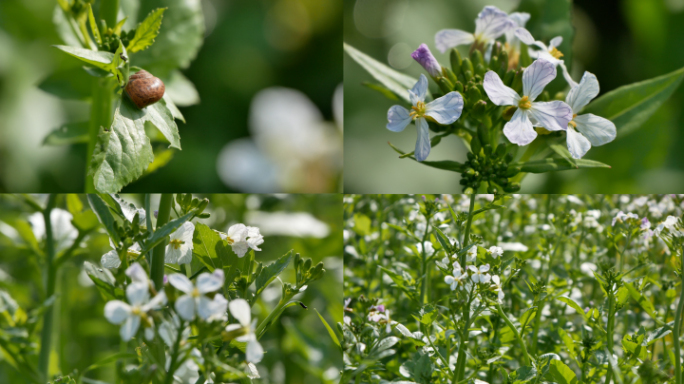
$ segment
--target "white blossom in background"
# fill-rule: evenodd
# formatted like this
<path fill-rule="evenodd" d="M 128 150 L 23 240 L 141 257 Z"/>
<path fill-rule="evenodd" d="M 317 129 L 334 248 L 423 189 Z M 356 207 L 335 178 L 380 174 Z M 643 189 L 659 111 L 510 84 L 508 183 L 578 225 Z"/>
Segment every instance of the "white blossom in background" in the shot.
<path fill-rule="evenodd" d="M 336 123 L 326 121 L 316 105 L 304 94 L 298 90 L 279 87 L 273 87 L 262 90 L 253 98 L 250 110 L 250 126 L 251 138 L 233 140 L 224 146 L 217 159 L 217 172 L 223 183 L 230 187 L 247 192 L 273 193 L 274 191 L 291 192 L 330 192 L 342 167 L 342 152 L 341 117 L 343 100 L 340 87 L 336 92 L 332 102 Z"/>
<path fill-rule="evenodd" d="M 50 218 L 55 249 L 58 252 L 67 248 L 74 242 L 78 235 L 78 230 L 73 226 L 72 221 L 73 217 L 71 213 L 65 210 L 57 208 L 51 209 Z M 46 234 L 45 229 L 45 223 L 43 215 L 41 212 L 37 212 L 30 215 L 27 219 L 33 230 L 35 237 L 40 240 L 44 238 Z"/>
<path fill-rule="evenodd" d="M 612 226 L 615 226 L 616 223 L 622 223 L 631 219 L 632 220 L 639 220 L 639 216 L 631 212 L 627 213 L 622 212 L 624 211 L 619 211 L 613 219 L 612 222 Z"/>
<path fill-rule="evenodd" d="M 262 234 L 273 236 L 280 236 L 324 238 L 330 234 L 330 230 L 329 225 L 307 212 L 275 212 L 249 211 L 246 215 L 245 221 L 256 228 L 257 226 Z"/>
<path fill-rule="evenodd" d="M 151 340 L 154 336 L 154 327 L 152 318 L 146 314 L 152 310 L 160 309 L 166 303 L 167 299 L 163 290 L 150 300 L 149 288 L 149 284 L 141 282 L 134 281 L 126 287 L 126 295 L 128 303 L 118 300 L 109 301 L 105 306 L 105 316 L 107 320 L 114 324 L 122 324 L 120 331 L 120 335 L 123 341 L 127 341 L 131 340 L 138 330 L 143 319 L 145 328 L 145 338 Z M 131 268 L 137 264 L 136 262 Z"/>
<path fill-rule="evenodd" d="M 222 269 L 217 269 L 212 273 L 203 273 L 198 276 L 195 285 L 184 275 L 177 273 L 169 276 L 169 283 L 185 294 L 177 298 L 175 304 L 175 308 L 179 316 L 183 319 L 189 321 L 193 320 L 196 314 L 202 319 L 208 321 L 219 318 L 225 313 L 228 303 L 226 299 L 220 294 L 216 294 L 212 300 L 205 294 L 215 292 L 223 287 L 224 279 L 224 273 Z"/>
<path fill-rule="evenodd" d="M 490 253 L 493 258 L 497 258 L 503 255 L 504 251 L 501 247 L 495 246 L 491 246 L 488 250 L 489 254 Z"/>
<path fill-rule="evenodd" d="M 505 48 L 508 54 L 509 60 L 508 64 L 510 68 L 514 68 L 518 65 L 521 50 L 520 49 L 521 43 L 515 32 L 516 28 L 524 28 L 527 22 L 530 18 L 530 14 L 523 12 L 513 12 L 508 17 L 515 25 L 515 27 L 509 29 L 505 32 L 506 42 Z"/>
<path fill-rule="evenodd" d="M 109 243 L 112 249 L 103 255 L 100 262 L 104 268 L 113 269 L 117 269 L 121 264 L 121 259 L 120 259 L 114 244 L 110 237 Z M 135 242 L 128 250 L 128 255 L 140 255 L 141 248 L 139 244 Z"/>
<path fill-rule="evenodd" d="M 475 261 L 477 257 L 478 247 L 477 245 L 473 245 L 466 253 L 466 262 L 475 262 Z"/>
<path fill-rule="evenodd" d="M 241 259 L 248 252 L 250 248 L 256 251 L 262 251 L 258 246 L 263 244 L 264 240 L 260 232 L 259 228 L 247 226 L 241 223 L 230 226 L 227 233 L 218 232 L 221 238 L 229 243 L 234 253 Z"/>
<path fill-rule="evenodd" d="M 432 256 L 435 252 L 433 245 L 430 241 L 426 241 L 422 244 L 420 243 L 416 243 L 416 247 L 418 251 L 418 253 L 422 255 L 423 251 L 423 248 L 425 248 L 425 255 L 428 257 Z"/>
<path fill-rule="evenodd" d="M 193 223 L 189 222 L 186 222 L 169 236 L 169 242 L 166 247 L 165 258 L 165 263 L 178 264 L 186 264 L 192 262 L 193 240 L 193 236 L 195 228 Z"/>
<path fill-rule="evenodd" d="M 493 6 L 486 6 L 478 15 L 475 21 L 476 27 L 474 33 L 456 29 L 445 29 L 438 32 L 435 36 L 435 43 L 437 48 L 443 53 L 449 49 L 461 45 L 465 45 L 476 44 L 484 47 L 490 44 L 496 39 L 508 31 L 516 26 L 514 21 L 510 19 L 506 13 Z"/>
<path fill-rule="evenodd" d="M 483 83 L 485 91 L 493 103 L 500 106 L 513 106 L 518 107 L 510 121 L 505 124 L 503 132 L 510 142 L 522 146 L 529 144 L 538 136 L 534 127 L 541 127 L 551 131 L 567 130 L 568 124 L 572 119 L 573 115 L 571 108 L 565 103 L 561 101 L 538 102 L 534 101 L 542 92 L 547 84 L 556 78 L 556 68 L 552 63 L 539 58 L 523 71 L 523 95 L 521 96 L 511 88 L 505 85 L 497 73 L 489 70 L 485 75 Z"/>
<path fill-rule="evenodd" d="M 490 267 L 489 263 L 484 265 L 482 265 L 478 268 L 472 265 L 468 266 L 468 269 L 472 272 L 471 278 L 473 282 L 478 283 L 488 283 L 491 279 L 491 275 L 488 274 Z"/>
<path fill-rule="evenodd" d="M 668 216 L 665 221 L 661 222 L 654 231 L 658 237 L 666 228 L 672 235 L 679 236 L 682 234 L 677 230 L 680 223 L 680 219 L 674 216 Z"/>
<path fill-rule="evenodd" d="M 500 304 L 503 303 L 503 298 L 504 300 L 505 295 L 502 288 L 500 277 L 497 275 L 493 275 L 491 279 L 494 292 L 496 292 L 498 296 L 498 301 Z"/>
<path fill-rule="evenodd" d="M 252 323 L 251 316 L 251 309 L 246 300 L 242 299 L 231 300 L 229 304 L 229 309 L 232 316 L 237 320 L 239 324 L 230 324 L 226 326 L 226 331 L 230 332 L 242 330 L 243 334 L 235 338 L 235 341 L 247 343 L 246 352 L 246 361 L 252 363 L 258 363 L 262 360 L 264 352 L 262 347 L 258 341 L 255 333 L 256 323 L 256 318 Z"/>

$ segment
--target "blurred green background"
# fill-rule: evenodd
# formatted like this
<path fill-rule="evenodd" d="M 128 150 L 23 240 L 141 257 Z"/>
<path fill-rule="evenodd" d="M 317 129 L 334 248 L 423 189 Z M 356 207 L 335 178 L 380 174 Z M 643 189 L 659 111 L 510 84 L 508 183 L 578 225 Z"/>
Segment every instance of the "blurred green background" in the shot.
<path fill-rule="evenodd" d="M 217 167 L 219 153 L 227 143 L 250 136 L 249 116 L 254 95 L 266 88 L 277 86 L 297 89 L 313 102 L 309 108 L 317 110 L 326 126 L 320 127 L 336 140 L 337 151 L 323 185 L 302 185 L 265 191 L 327 192 L 339 190 L 341 159 L 341 127 L 335 128 L 333 100 L 336 88 L 342 83 L 342 0 L 196 0 L 202 3 L 206 27 L 205 40 L 196 58 L 183 73 L 195 84 L 201 99 L 200 104 L 182 109 L 188 124 L 178 123 L 183 150 L 177 153 L 167 166 L 128 186 L 124 191 L 133 192 L 216 192 L 237 190 L 256 191 L 239 185 L 228 186 L 220 179 Z M 66 147 L 47 147 L 41 145 L 46 134 L 66 122 L 88 120 L 89 104 L 76 101 L 63 101 L 41 91 L 35 86 L 56 69 L 76 65 L 75 61 L 50 45 L 62 44 L 51 21 L 57 0 L 1 0 L 0 5 L 0 191 L 23 192 L 83 192 L 86 145 Z M 136 0 L 122 0 L 123 5 Z M 341 110 L 341 94 L 338 103 Z"/>
<path fill-rule="evenodd" d="M 575 0 L 571 6 L 575 38 L 572 44 L 572 76 L 578 81 L 585 70 L 597 74 L 602 94 L 621 86 L 665 74 L 684 66 L 684 0 Z M 669 193 L 684 188 L 684 117 L 681 106 L 684 101 L 684 86 L 680 88 L 640 129 L 601 147 L 592 148 L 585 157 L 609 164 L 611 169 L 569 171 L 526 176 L 521 192 L 556 193 Z M 407 152 L 415 147 L 416 131 L 412 126 L 402 133 L 395 133 L 385 129 L 387 109 L 395 103 L 361 84 L 374 79 L 345 54 L 344 60 L 345 96 L 345 192 L 362 193 L 451 193 L 461 191 L 458 175 L 424 166 L 408 159 L 402 160 L 387 144 L 388 140 Z M 442 28 L 455 28 L 472 31 L 477 13 L 486 5 L 494 5 L 507 12 L 516 11 L 521 1 L 499 0 L 437 0 L 431 1 L 387 0 L 345 0 L 344 19 L 344 41 L 360 50 L 402 72 L 418 77 L 424 70 L 410 58 L 410 53 L 422 43 L 427 43 L 441 64 L 448 64 L 448 55 L 439 53 L 434 45 L 434 34 Z M 466 149 L 456 137 L 445 138 L 430 154 L 430 160 L 465 160 Z M 546 7 L 567 7 L 570 0 L 522 0 L 526 9 L 542 9 Z M 563 26 L 547 25 L 544 30 L 553 37 L 551 31 Z M 535 21 L 533 16 L 528 26 Z"/>
<path fill-rule="evenodd" d="M 313 259 L 314 265 L 323 260 L 327 272 L 322 279 L 315 282 L 298 298 L 310 308 L 305 310 L 298 306 L 287 309 L 282 317 L 260 340 L 266 352 L 264 359 L 258 366 L 262 379 L 254 383 L 336 383 L 342 366 L 342 355 L 313 309 L 318 309 L 330 325 L 342 321 L 342 195 L 214 195 L 194 195 L 209 198 L 209 219 L 196 221 L 209 225 L 213 229 L 224 231 L 232 224 L 240 222 L 260 226 L 265 241 L 256 255 L 257 262 L 269 263 L 293 249 L 304 257 Z M 87 237 L 82 248 L 62 267 L 56 290 L 61 301 L 57 325 L 59 341 L 55 344 L 59 354 L 59 368 L 65 375 L 76 369 L 80 371 L 92 364 L 118 352 L 120 348 L 119 326 L 108 323 L 103 314 L 105 301 L 82 271 L 83 261 L 89 261 L 99 265 L 101 256 L 111 249 L 103 228 Z M 35 308 L 44 300 L 41 267 L 43 263 L 18 236 L 14 228 L 34 211 L 21 197 L 0 193 L 0 290 L 7 290 L 25 311 Z M 280 297 L 280 283 L 274 281 L 253 309 L 253 316 L 261 320 L 267 315 L 266 308 L 273 308 Z M 18 374 L 0 355 L 0 383 L 23 383 Z M 113 382 L 114 363 L 86 374 L 88 378 Z M 294 268 L 290 265 L 280 277 L 285 282 L 294 281 Z M 121 195 L 124 199 L 141 207 L 143 195 Z M 295 217 L 273 219 L 272 213 L 300 213 Z M 158 195 L 152 195 L 152 209 L 158 205 Z M 66 210 L 64 198 L 58 200 L 58 207 Z M 34 353 L 37 361 L 37 351 L 26 350 L 28 354 Z M 45 200 L 45 196 L 35 196 L 38 201 Z M 81 196 L 84 205 L 88 206 L 85 196 Z"/>

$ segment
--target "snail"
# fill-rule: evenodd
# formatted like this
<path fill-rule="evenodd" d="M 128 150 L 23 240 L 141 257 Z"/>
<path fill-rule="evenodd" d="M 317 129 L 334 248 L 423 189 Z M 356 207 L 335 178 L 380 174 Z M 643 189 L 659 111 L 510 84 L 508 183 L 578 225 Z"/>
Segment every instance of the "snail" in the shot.
<path fill-rule="evenodd" d="M 142 109 L 157 102 L 163 97 L 165 90 L 165 85 L 161 80 L 144 70 L 140 70 L 129 78 L 129 80 L 125 88 L 127 94 L 138 108 Z"/>

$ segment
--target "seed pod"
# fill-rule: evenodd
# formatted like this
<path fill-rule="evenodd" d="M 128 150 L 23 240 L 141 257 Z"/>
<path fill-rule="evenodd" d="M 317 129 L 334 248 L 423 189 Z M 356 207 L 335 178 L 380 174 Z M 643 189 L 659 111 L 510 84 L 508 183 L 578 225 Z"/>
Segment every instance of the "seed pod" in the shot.
<path fill-rule="evenodd" d="M 127 94 L 138 108 L 142 109 L 159 101 L 163 97 L 165 90 L 164 83 L 158 78 L 144 70 L 141 70 L 129 77 L 129 81 L 125 88 Z"/>

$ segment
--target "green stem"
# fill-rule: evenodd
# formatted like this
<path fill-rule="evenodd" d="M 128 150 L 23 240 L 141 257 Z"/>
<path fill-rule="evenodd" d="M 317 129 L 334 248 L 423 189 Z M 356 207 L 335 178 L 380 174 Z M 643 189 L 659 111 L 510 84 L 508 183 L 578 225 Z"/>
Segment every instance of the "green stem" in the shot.
<path fill-rule="evenodd" d="M 172 384 L 174 380 L 174 373 L 176 369 L 176 365 L 178 358 L 182 336 L 182 334 L 184 327 L 184 323 L 185 322 L 181 321 L 178 330 L 172 353 L 171 360 L 168 371 L 165 378 L 165 384 Z"/>
<path fill-rule="evenodd" d="M 268 328 L 273 322 L 283 311 L 287 306 L 290 299 L 296 295 L 292 293 L 282 297 L 274 310 L 259 324 L 255 332 L 257 339 L 260 339 Z"/>
<path fill-rule="evenodd" d="M 46 292 L 45 296 L 46 300 L 53 296 L 55 291 L 56 279 L 57 271 L 54 264 L 55 253 L 51 219 L 51 212 L 55 205 L 56 201 L 56 194 L 51 194 L 48 199 L 47 206 L 43 212 L 43 216 L 45 224 L 46 241 L 45 245 L 46 263 Z M 54 305 L 50 305 L 46 310 L 44 314 L 44 321 L 41 336 L 41 346 L 38 365 L 39 371 L 44 380 L 48 380 L 49 359 L 51 350 L 52 332 L 54 316 Z"/>
<path fill-rule="evenodd" d="M 109 127 L 113 118 L 112 113 L 112 104 L 114 96 L 113 87 L 113 81 L 109 78 L 102 78 L 96 80 L 93 85 L 89 130 L 89 138 L 86 156 L 86 170 L 85 193 L 96 193 L 94 184 L 93 175 L 91 171 L 91 164 L 94 151 L 97 144 L 100 127 Z"/>
<path fill-rule="evenodd" d="M 514 335 L 520 346 L 523 352 L 524 357 L 523 362 L 524 365 L 529 365 L 532 361 L 527 351 L 525 344 L 522 339 L 519 332 L 514 325 L 510 320 L 505 314 L 499 304 L 496 305 L 497 312 L 499 315 L 509 327 L 513 331 Z"/>
<path fill-rule="evenodd" d="M 468 217 L 465 230 L 464 236 L 462 241 L 464 250 L 467 246 L 469 241 L 470 230 L 472 222 L 473 214 L 474 207 L 476 194 L 470 194 L 470 203 Z M 460 263 L 463 269 L 464 267 L 465 269 L 467 251 L 461 255 L 460 259 Z"/>
<path fill-rule="evenodd" d="M 614 298 L 612 292 L 612 286 L 609 294 L 608 301 L 609 307 L 607 323 L 607 343 L 608 353 L 613 354 L 614 350 L 614 340 L 613 342 L 614 334 Z M 610 384 L 612 380 L 612 376 L 613 372 L 612 367 L 610 365 L 605 384 Z"/>
<path fill-rule="evenodd" d="M 682 384 L 681 358 L 680 333 L 682 312 L 684 308 L 684 302 L 682 292 L 680 292 L 679 300 L 675 314 L 673 329 L 673 344 L 675 359 L 675 384 Z M 684 271 L 684 246 L 681 253 L 682 270 Z M 684 273 L 680 273 L 681 283 L 681 287 L 684 291 Z"/>
<path fill-rule="evenodd" d="M 164 265 L 166 241 L 165 240 L 153 249 L 152 261 L 151 265 L 150 276 L 155 285 L 158 289 L 163 286 Z M 157 230 L 167 223 L 170 217 L 171 207 L 173 203 L 173 194 L 162 194 L 159 206 L 156 226 Z"/>
<path fill-rule="evenodd" d="M 119 9 L 119 0 L 101 0 L 100 5 L 100 18 L 105 20 L 109 28 L 113 28 L 117 22 L 117 17 Z"/>
<path fill-rule="evenodd" d="M 428 263 L 428 259 L 426 254 L 425 243 L 427 240 L 429 232 L 429 228 L 430 218 L 426 216 L 426 228 L 421 245 L 422 255 L 422 265 L 423 279 L 423 283 L 421 287 L 421 301 L 423 304 L 427 304 L 427 299 L 429 279 Z"/>

